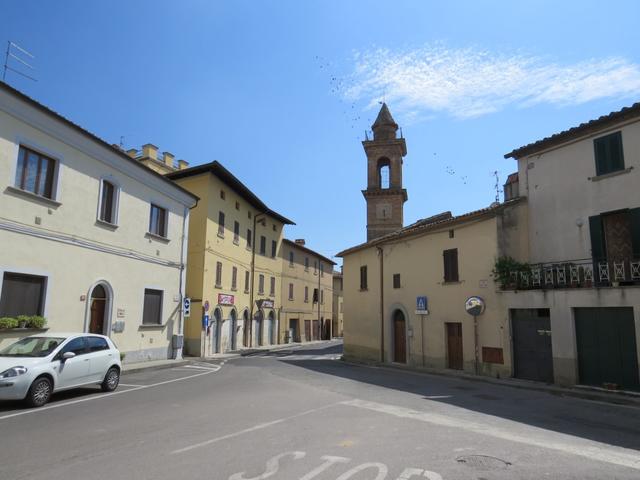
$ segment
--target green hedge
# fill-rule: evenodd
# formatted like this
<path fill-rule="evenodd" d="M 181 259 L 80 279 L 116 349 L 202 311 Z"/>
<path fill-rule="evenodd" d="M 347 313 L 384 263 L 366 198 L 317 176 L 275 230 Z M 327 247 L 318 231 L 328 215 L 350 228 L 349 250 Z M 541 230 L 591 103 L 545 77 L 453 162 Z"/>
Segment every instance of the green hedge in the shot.
<path fill-rule="evenodd" d="M 4 317 L 0 318 L 0 329 L 8 329 L 19 328 L 21 323 L 25 323 L 25 328 L 29 328 L 42 329 L 46 324 L 46 320 L 44 317 L 36 315 L 32 316 L 24 315 L 20 315 L 16 317 Z"/>

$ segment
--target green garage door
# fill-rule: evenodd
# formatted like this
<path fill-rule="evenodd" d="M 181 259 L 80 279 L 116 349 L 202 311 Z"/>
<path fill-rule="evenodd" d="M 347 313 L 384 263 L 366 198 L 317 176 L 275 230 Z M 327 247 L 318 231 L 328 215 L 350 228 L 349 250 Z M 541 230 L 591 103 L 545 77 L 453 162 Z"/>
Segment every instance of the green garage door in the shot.
<path fill-rule="evenodd" d="M 616 384 L 620 389 L 635 390 L 640 388 L 633 310 L 630 306 L 619 308 L 575 308 L 575 318 L 579 371 L 579 383 L 587 385 L 602 386 L 606 383 Z"/>

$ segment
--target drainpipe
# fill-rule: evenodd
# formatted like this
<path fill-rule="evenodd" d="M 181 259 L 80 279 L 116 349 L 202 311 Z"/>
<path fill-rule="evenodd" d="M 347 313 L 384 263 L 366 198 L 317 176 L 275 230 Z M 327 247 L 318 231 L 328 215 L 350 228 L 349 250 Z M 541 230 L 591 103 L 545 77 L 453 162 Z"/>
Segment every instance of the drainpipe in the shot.
<path fill-rule="evenodd" d="M 380 268 L 380 339 L 380 349 L 381 363 L 384 363 L 385 360 L 384 355 L 384 286 L 383 282 L 384 278 L 383 257 L 383 247 L 376 247 L 378 252 Z"/>
<path fill-rule="evenodd" d="M 257 218 L 261 216 L 261 217 L 265 217 L 264 213 L 253 214 L 253 228 L 252 237 L 253 235 L 252 246 L 251 271 L 250 276 L 250 307 L 249 330 L 249 346 L 252 346 L 253 340 L 253 330 L 254 308 L 254 286 L 255 266 L 256 244 L 256 236 Z M 261 222 L 263 221 L 261 218 Z"/>

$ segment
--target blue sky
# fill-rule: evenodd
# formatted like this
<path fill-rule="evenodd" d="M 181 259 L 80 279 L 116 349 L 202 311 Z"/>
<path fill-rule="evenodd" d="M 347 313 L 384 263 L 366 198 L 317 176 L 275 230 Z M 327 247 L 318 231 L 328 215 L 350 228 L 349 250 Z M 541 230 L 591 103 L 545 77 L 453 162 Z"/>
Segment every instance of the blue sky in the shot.
<path fill-rule="evenodd" d="M 501 184 L 516 167 L 514 161 L 502 159 L 505 152 L 640 100 L 640 1 L 449 1 L 173 1 L 45 2 L 33 0 L 4 0 L 0 17 L 0 42 L 11 40 L 35 53 L 35 83 L 9 72 L 6 81 L 108 141 L 132 148 L 150 142 L 195 165 L 217 159 L 257 193 L 269 206 L 298 223 L 287 230 L 287 238 L 307 238 L 307 245 L 329 256 L 366 239 L 365 202 L 360 192 L 366 185 L 366 159 L 360 143 L 375 117 L 380 99 L 384 96 L 408 143 L 403 176 L 410 200 L 405 204 L 405 224 L 447 210 L 459 214 L 489 205 L 495 196 L 493 171 L 498 171 Z"/>

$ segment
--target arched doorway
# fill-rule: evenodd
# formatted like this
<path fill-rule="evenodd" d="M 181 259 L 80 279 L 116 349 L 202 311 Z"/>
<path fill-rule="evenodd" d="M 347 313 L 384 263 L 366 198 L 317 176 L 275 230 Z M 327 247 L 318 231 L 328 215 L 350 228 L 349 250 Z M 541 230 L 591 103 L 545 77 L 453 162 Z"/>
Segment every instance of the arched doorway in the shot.
<path fill-rule="evenodd" d="M 243 313 L 243 346 L 245 347 L 249 347 L 250 345 L 250 328 L 249 315 L 248 310 L 245 309 Z"/>
<path fill-rule="evenodd" d="M 213 320 L 211 328 L 211 353 L 220 353 L 221 333 L 222 315 L 220 309 L 216 308 L 214 311 Z"/>
<path fill-rule="evenodd" d="M 262 310 L 258 310 L 255 315 L 254 338 L 254 346 L 262 346 L 263 342 L 263 320 L 264 318 Z"/>
<path fill-rule="evenodd" d="M 396 310 L 393 315 L 393 343 L 394 347 L 393 352 L 393 361 L 397 363 L 406 363 L 406 323 L 404 313 L 400 310 Z"/>
<path fill-rule="evenodd" d="M 107 289 L 102 284 L 98 284 L 92 289 L 90 300 L 90 318 L 88 332 L 91 333 L 104 335 L 106 330 L 107 316 L 107 304 L 108 296 Z"/>
<path fill-rule="evenodd" d="M 232 309 L 230 313 L 229 320 L 229 338 L 228 349 L 232 351 L 236 349 L 236 341 L 237 321 L 237 317 L 235 309 Z"/>
<path fill-rule="evenodd" d="M 268 344 L 275 344 L 274 339 L 275 319 L 275 315 L 273 311 L 271 311 L 268 316 L 267 329 L 267 340 Z"/>

